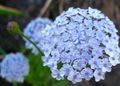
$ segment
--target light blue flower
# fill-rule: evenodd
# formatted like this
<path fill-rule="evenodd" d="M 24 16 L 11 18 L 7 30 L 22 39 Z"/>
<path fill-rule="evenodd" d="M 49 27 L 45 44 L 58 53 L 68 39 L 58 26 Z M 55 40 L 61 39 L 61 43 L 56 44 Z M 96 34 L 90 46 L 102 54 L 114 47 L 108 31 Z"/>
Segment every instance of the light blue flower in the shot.
<path fill-rule="evenodd" d="M 89 63 L 91 67 L 91 69 L 96 69 L 100 68 L 100 66 L 102 62 L 102 60 L 98 58 L 91 58 L 93 59 L 89 60 Z"/>
<path fill-rule="evenodd" d="M 45 39 L 42 37 L 42 31 L 47 25 L 51 24 L 51 21 L 49 19 L 45 18 L 44 18 L 39 17 L 35 19 L 30 22 L 24 29 L 24 34 L 34 42 L 37 46 L 37 47 L 42 48 L 42 44 L 41 43 L 43 42 L 41 41 Z M 31 49 L 34 54 L 38 54 L 39 53 L 37 49 L 28 41 L 25 39 L 25 44 L 26 48 Z"/>
<path fill-rule="evenodd" d="M 117 54 L 113 57 L 109 57 L 109 60 L 112 65 L 115 66 L 118 64 L 120 64 L 120 54 Z"/>
<path fill-rule="evenodd" d="M 103 70 L 100 69 L 96 69 L 94 72 L 95 81 L 97 82 L 101 80 L 104 80 L 105 78 L 105 73 L 101 71 Z"/>
<path fill-rule="evenodd" d="M 112 65 L 109 60 L 108 58 L 104 58 L 103 60 L 102 58 L 102 65 L 101 66 L 102 72 L 111 72 L 112 66 Z"/>
<path fill-rule="evenodd" d="M 60 70 L 60 74 L 62 77 L 67 76 L 69 76 L 70 72 L 73 71 L 72 67 L 68 64 L 64 64 L 62 68 Z"/>
<path fill-rule="evenodd" d="M 57 79 L 58 80 L 64 79 L 65 78 L 61 76 L 59 71 L 57 70 L 52 70 L 52 77 Z"/>
<path fill-rule="evenodd" d="M 29 64 L 27 59 L 24 55 L 23 57 L 23 54 L 19 53 L 13 54 L 15 53 L 11 53 L 7 55 L 6 55 L 1 64 L 1 77 L 5 78 L 7 81 L 12 82 L 23 82 L 24 81 L 24 77 L 28 75 L 29 71 Z"/>
<path fill-rule="evenodd" d="M 70 72 L 70 73 L 67 78 L 68 80 L 72 81 L 73 85 L 74 84 L 78 82 L 81 82 L 82 81 L 82 77 L 80 73 L 81 72 L 78 72 L 73 70 L 71 71 Z"/>
<path fill-rule="evenodd" d="M 89 68 L 84 68 L 81 72 L 82 77 L 86 80 L 90 80 L 93 76 L 93 70 Z"/>
<path fill-rule="evenodd" d="M 85 67 L 86 67 L 86 63 L 85 60 L 79 59 L 75 60 L 73 63 L 73 67 L 78 70 L 80 70 Z"/>
<path fill-rule="evenodd" d="M 89 16 L 94 17 L 92 18 L 100 19 L 105 18 L 104 14 L 102 14 L 102 12 L 96 9 L 93 9 L 89 7 L 88 10 Z"/>
<path fill-rule="evenodd" d="M 89 80 L 94 77 L 95 77 L 96 81 L 98 81 L 105 78 L 102 77 L 104 76 L 106 72 L 110 72 L 112 68 L 112 66 L 114 66 L 120 63 L 120 56 L 119 58 L 120 53 L 120 49 L 118 45 L 119 43 L 119 37 L 117 34 L 117 30 L 115 26 L 111 20 L 100 11 L 96 9 L 90 8 L 86 9 L 74 8 L 72 7 L 65 11 L 58 16 L 52 24 L 47 26 L 42 32 L 42 37 L 45 39 L 39 42 L 43 43 L 42 44 L 42 49 L 44 52 L 45 56 L 43 56 L 44 67 L 45 66 L 47 66 L 52 70 L 50 71 L 57 70 L 57 74 L 56 72 L 53 73 L 54 77 L 60 80 L 66 78 L 70 81 L 74 83 L 80 82 L 85 79 L 85 80 Z M 99 70 L 102 74 L 99 78 Z M 80 76 L 75 76 L 78 74 Z M 113 57 L 115 58 L 113 61 Z"/>
<path fill-rule="evenodd" d="M 62 54 L 61 52 L 60 59 L 62 63 L 70 63 L 71 59 L 69 55 L 68 54 L 63 52 Z"/>

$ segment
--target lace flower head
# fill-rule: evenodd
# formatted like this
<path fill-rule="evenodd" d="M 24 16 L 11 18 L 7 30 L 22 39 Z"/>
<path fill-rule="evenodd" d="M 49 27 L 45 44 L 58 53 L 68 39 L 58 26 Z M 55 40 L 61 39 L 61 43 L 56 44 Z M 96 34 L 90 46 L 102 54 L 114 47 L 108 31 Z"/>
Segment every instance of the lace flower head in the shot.
<path fill-rule="evenodd" d="M 24 80 L 24 78 L 27 74 L 28 76 L 29 70 L 29 65 L 28 60 L 22 55 L 24 54 L 19 53 L 13 54 L 15 53 L 11 53 L 7 55 L 6 55 L 1 64 L 1 77 L 5 78 L 7 81 L 12 82 L 23 82 Z"/>
<path fill-rule="evenodd" d="M 53 77 L 59 80 L 66 78 L 74 83 L 80 82 L 83 80 L 89 80 L 94 77 L 95 81 L 99 81 L 105 78 L 105 73 L 111 71 L 112 66 L 114 66 L 120 63 L 120 49 L 118 45 L 119 41 L 119 37 L 117 34 L 117 30 L 115 26 L 111 20 L 100 11 L 96 9 L 93 9 L 89 7 L 88 9 L 72 8 L 70 8 L 66 11 L 65 11 L 59 16 L 56 19 L 52 24 L 47 26 L 42 32 L 46 41 L 42 42 L 44 46 L 43 50 L 45 54 L 43 58 L 44 66 L 48 66 L 50 68 Z"/>
<path fill-rule="evenodd" d="M 37 17 L 39 18 L 37 18 L 33 20 L 28 24 L 24 30 L 24 34 L 32 40 L 37 46 L 37 47 L 41 48 L 40 42 L 42 41 L 40 40 L 43 40 L 41 33 L 41 32 L 47 25 L 51 24 L 51 21 L 49 19 L 45 18 Z M 38 51 L 29 41 L 25 40 L 25 44 L 26 48 L 31 49 L 34 54 L 38 54 Z"/>

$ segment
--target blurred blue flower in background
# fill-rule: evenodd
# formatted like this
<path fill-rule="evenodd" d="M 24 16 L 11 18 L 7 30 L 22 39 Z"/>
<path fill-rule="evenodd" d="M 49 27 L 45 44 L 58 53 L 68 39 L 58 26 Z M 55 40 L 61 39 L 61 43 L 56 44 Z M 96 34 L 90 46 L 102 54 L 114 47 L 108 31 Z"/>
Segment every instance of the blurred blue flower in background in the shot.
<path fill-rule="evenodd" d="M 80 82 L 85 79 L 85 80 L 89 80 L 94 77 L 95 81 L 99 81 L 103 79 L 104 79 L 105 73 L 111 71 L 112 67 L 120 63 L 120 49 L 118 45 L 119 43 L 119 37 L 117 34 L 117 30 L 115 26 L 111 20 L 100 11 L 96 9 L 93 9 L 89 7 L 88 9 L 73 8 L 69 8 L 67 11 L 65 11 L 59 16 L 56 19 L 51 25 L 46 26 L 46 27 L 41 33 L 44 39 L 45 40 L 39 41 L 41 42 L 43 47 L 42 49 L 45 55 L 42 59 L 43 59 L 44 65 L 49 67 L 52 73 L 53 78 L 55 78 L 59 80 L 66 78 L 74 83 Z"/>
<path fill-rule="evenodd" d="M 34 42 L 37 46 L 37 47 L 41 48 L 41 41 L 39 40 L 43 40 L 41 33 L 42 30 L 49 24 L 51 24 L 51 21 L 49 20 L 50 19 L 44 18 L 39 17 L 33 20 L 28 24 L 24 30 L 24 34 Z M 25 44 L 26 48 L 31 49 L 34 54 L 38 54 L 38 50 L 27 40 L 25 38 Z"/>
<path fill-rule="evenodd" d="M 24 81 L 24 77 L 28 75 L 29 71 L 29 66 L 28 59 L 24 56 L 22 55 L 24 54 L 19 53 L 13 54 L 15 53 L 11 53 L 7 55 L 6 55 L 2 62 L 1 63 L 1 77 L 6 79 L 7 81 L 12 82 L 23 82 Z"/>

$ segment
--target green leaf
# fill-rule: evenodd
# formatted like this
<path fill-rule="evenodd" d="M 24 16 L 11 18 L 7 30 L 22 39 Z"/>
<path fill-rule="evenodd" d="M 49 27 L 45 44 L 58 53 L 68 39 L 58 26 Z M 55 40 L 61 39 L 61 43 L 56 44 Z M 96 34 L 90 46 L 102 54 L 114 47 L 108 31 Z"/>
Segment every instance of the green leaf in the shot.
<path fill-rule="evenodd" d="M 37 56 L 31 53 L 28 55 L 29 62 L 30 64 L 30 72 L 28 78 L 27 76 L 27 81 L 33 85 L 31 86 L 45 86 L 46 79 L 46 77 L 47 79 L 50 74 L 49 70 L 47 69 L 49 68 L 43 67 L 43 65 L 41 59 L 41 55 L 37 55 Z"/>
<path fill-rule="evenodd" d="M 58 81 L 57 80 L 52 78 L 51 75 L 50 69 L 47 67 L 43 66 L 42 60 L 41 59 L 41 55 L 40 54 L 38 55 L 37 56 L 31 53 L 28 55 L 28 57 L 30 65 L 30 72 L 28 76 L 26 77 L 27 83 L 28 81 L 31 85 L 32 83 L 32 86 L 68 86 L 68 82 L 66 80 L 62 80 Z"/>
<path fill-rule="evenodd" d="M 1 47 L 0 50 L 0 55 L 5 55 L 6 53 Z"/>
<path fill-rule="evenodd" d="M 53 84 L 53 86 L 68 86 L 68 82 L 65 80 L 61 80 L 63 81 L 60 81 L 56 83 Z"/>
<path fill-rule="evenodd" d="M 7 15 L 18 16 L 22 16 L 26 15 L 22 12 L 14 8 L 4 6 L 0 5 L 0 15 L 5 15 L 9 16 Z"/>

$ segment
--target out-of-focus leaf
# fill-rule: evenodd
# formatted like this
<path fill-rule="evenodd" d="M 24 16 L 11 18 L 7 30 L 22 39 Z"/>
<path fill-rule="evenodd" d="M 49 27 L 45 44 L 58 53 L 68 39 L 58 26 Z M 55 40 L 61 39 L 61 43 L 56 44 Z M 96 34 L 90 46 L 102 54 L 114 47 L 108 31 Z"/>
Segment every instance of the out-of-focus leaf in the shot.
<path fill-rule="evenodd" d="M 31 53 L 28 55 L 28 57 L 30 65 L 30 72 L 28 78 L 27 76 L 27 81 L 33 85 L 31 86 L 46 86 L 44 84 L 46 83 L 46 79 L 49 75 L 50 74 L 49 70 L 45 67 L 43 67 L 41 59 L 41 56 L 39 55 L 37 56 Z"/>
<path fill-rule="evenodd" d="M 53 86 L 68 86 L 68 82 L 66 80 L 63 80 L 53 83 Z"/>
<path fill-rule="evenodd" d="M 6 53 L 1 47 L 0 50 L 0 55 L 5 55 Z"/>
<path fill-rule="evenodd" d="M 31 54 L 27 54 L 29 55 L 27 56 L 29 60 L 30 66 L 30 71 L 29 76 L 26 77 L 27 83 L 28 81 L 31 85 L 32 83 L 32 86 L 68 86 L 68 82 L 64 80 L 62 80 L 58 81 L 52 78 L 51 75 L 50 70 L 46 67 L 44 67 L 41 59 L 41 55 L 40 54 L 36 56 L 36 55 L 29 53 Z"/>
<path fill-rule="evenodd" d="M 0 37 L 0 45 L 4 46 L 5 45 L 9 46 L 11 49 L 17 50 L 18 48 L 12 43 L 8 40 L 2 37 Z"/>
<path fill-rule="evenodd" d="M 19 16 L 23 16 L 26 15 L 22 12 L 14 8 L 4 6 L 0 5 L 0 15 L 8 15 Z"/>

